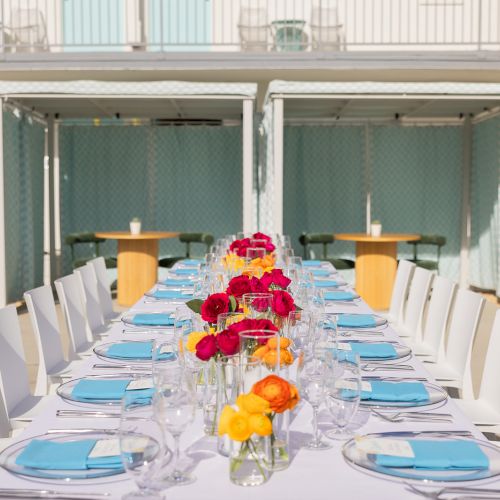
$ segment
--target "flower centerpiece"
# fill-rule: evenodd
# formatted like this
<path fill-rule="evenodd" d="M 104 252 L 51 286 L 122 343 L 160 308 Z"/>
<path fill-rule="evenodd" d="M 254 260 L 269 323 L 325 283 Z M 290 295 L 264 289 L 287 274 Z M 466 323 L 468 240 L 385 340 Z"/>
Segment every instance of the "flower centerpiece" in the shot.
<path fill-rule="evenodd" d="M 264 248 L 267 254 L 271 254 L 276 248 L 272 241 L 270 237 L 261 232 L 257 232 L 252 235 L 252 238 L 245 238 L 236 240 L 232 242 L 229 248 L 230 252 L 234 253 L 240 257 L 245 258 L 246 256 L 246 252 L 248 248 Z"/>
<path fill-rule="evenodd" d="M 254 385 L 249 393 L 239 395 L 236 401 L 236 408 L 230 405 L 224 407 L 220 416 L 218 430 L 219 435 L 228 435 L 231 441 L 230 464 L 230 480 L 236 484 L 248 486 L 254 486 L 264 483 L 269 477 L 269 471 L 274 470 L 273 461 L 274 461 L 273 444 L 276 440 L 273 430 L 273 419 L 279 414 L 294 408 L 299 400 L 298 390 L 294 385 L 275 375 L 271 375 L 259 381 Z"/>

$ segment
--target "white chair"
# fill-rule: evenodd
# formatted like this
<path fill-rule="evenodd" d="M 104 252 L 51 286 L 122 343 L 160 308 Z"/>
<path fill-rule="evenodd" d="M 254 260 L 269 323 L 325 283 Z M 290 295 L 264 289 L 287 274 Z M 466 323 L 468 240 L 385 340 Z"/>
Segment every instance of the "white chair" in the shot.
<path fill-rule="evenodd" d="M 392 294 L 390 306 L 387 316 L 388 321 L 396 325 L 402 321 L 405 303 L 408 293 L 409 285 L 414 271 L 417 265 L 405 260 L 400 260 L 397 271 Z"/>
<path fill-rule="evenodd" d="M 77 359 L 88 354 L 92 354 L 93 339 L 92 334 L 88 326 L 85 314 L 78 276 L 74 274 L 59 279 L 55 281 L 55 285 L 61 306 L 63 307 L 65 317 L 70 339 L 70 359 Z"/>
<path fill-rule="evenodd" d="M 425 324 L 422 330 L 422 338 L 416 337 L 411 345 L 413 353 L 419 356 L 426 356 L 428 361 L 435 362 L 440 351 L 444 354 L 444 340 L 452 303 L 456 292 L 457 286 L 454 282 L 441 276 L 435 276 L 433 282 L 431 296 L 426 317 Z"/>
<path fill-rule="evenodd" d="M 34 52 L 47 51 L 49 47 L 48 43 L 46 25 L 42 12 L 37 9 L 15 9 L 12 11 L 9 32 L 13 45 L 12 50 L 16 52 Z"/>
<path fill-rule="evenodd" d="M 481 312 L 485 301 L 479 294 L 466 290 L 459 289 L 457 295 L 452 315 L 447 342 L 443 353 L 439 353 L 436 364 L 426 364 L 426 368 L 441 385 L 462 389 L 465 395 L 473 395 L 470 359 L 473 342 L 477 329 Z M 425 364 L 430 362 L 424 360 Z"/>
<path fill-rule="evenodd" d="M 21 332 L 15 306 L 11 305 L 0 309 L 0 387 L 5 404 L 5 408 L 12 427 L 16 428 L 22 426 L 22 422 L 30 422 L 39 412 L 46 401 L 40 396 L 33 396 L 30 391 L 29 382 L 24 351 L 22 343 Z M 2 433 L 2 425 L 0 421 L 0 433 Z"/>
<path fill-rule="evenodd" d="M 104 257 L 101 256 L 88 261 L 87 265 L 93 267 L 97 282 L 97 291 L 100 305 L 104 321 L 109 321 L 120 315 L 113 310 L 111 290 Z"/>
<path fill-rule="evenodd" d="M 268 41 L 269 27 L 267 13 L 267 7 L 246 7 L 242 6 L 240 10 L 240 14 L 238 26 L 242 51 L 249 52 L 266 52 L 268 49 Z"/>
<path fill-rule="evenodd" d="M 328 51 L 337 51 L 342 50 L 345 45 L 343 31 L 343 26 L 339 23 L 337 6 L 327 5 L 325 0 L 321 0 L 321 4 L 312 6 L 310 28 L 311 26 L 312 44 L 313 50 Z"/>
<path fill-rule="evenodd" d="M 85 265 L 76 269 L 74 271 L 79 280 L 88 324 L 93 336 L 100 335 L 100 336 L 104 335 L 108 332 L 99 302 L 99 297 L 98 292 L 96 275 L 92 266 Z"/>
<path fill-rule="evenodd" d="M 73 370 L 77 369 L 82 362 L 78 361 L 67 362 L 64 358 L 54 300 L 50 286 L 42 286 L 29 291 L 24 294 L 38 347 L 39 357 L 39 363 L 35 393 L 37 395 L 46 395 L 50 384 L 62 383 L 63 379 L 71 376 Z"/>
<path fill-rule="evenodd" d="M 416 267 L 409 288 L 408 298 L 404 312 L 403 318 L 397 329 L 399 335 L 403 337 L 410 337 L 411 339 L 422 338 L 422 328 L 424 312 L 428 299 L 431 285 L 433 277 L 433 273 L 423 268 Z"/>
<path fill-rule="evenodd" d="M 474 424 L 482 426 L 495 427 L 498 431 L 500 424 L 500 391 L 498 386 L 500 379 L 500 363 L 498 357 L 500 350 L 500 308 L 496 313 L 485 359 L 482 377 L 480 385 L 478 398 L 468 397 L 454 400 L 462 410 Z"/>

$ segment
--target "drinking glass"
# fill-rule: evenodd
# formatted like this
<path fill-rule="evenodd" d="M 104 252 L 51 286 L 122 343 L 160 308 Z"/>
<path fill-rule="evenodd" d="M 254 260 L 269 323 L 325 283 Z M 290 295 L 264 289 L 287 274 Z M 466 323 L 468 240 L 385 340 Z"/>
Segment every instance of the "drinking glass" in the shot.
<path fill-rule="evenodd" d="M 231 325 L 245 319 L 245 314 L 238 312 L 230 312 L 226 313 L 222 313 L 217 316 L 217 332 L 221 332 L 227 329 Z"/>
<path fill-rule="evenodd" d="M 247 248 L 246 251 L 246 262 L 249 263 L 253 261 L 255 259 L 259 258 L 261 259 L 265 257 L 266 253 L 266 252 L 265 248 L 257 247 L 255 248 Z"/>
<path fill-rule="evenodd" d="M 162 370 L 161 374 L 156 383 L 156 392 L 153 401 L 153 409 L 157 420 L 174 439 L 173 462 L 171 471 L 165 479 L 170 484 L 189 484 L 195 479 L 189 474 L 182 471 L 180 461 L 181 457 L 180 444 L 180 437 L 194 419 L 197 406 L 196 395 L 192 379 L 183 367 L 179 364 L 172 363 L 167 369 Z"/>
<path fill-rule="evenodd" d="M 262 363 L 262 368 L 263 376 L 267 375 L 271 372 L 286 378 L 287 366 L 293 362 L 293 356 L 287 348 L 283 348 L 286 340 L 281 338 L 279 332 L 271 330 L 262 329 L 260 330 L 247 330 L 240 332 L 240 356 L 242 360 L 260 360 Z"/>
<path fill-rule="evenodd" d="M 272 293 L 251 293 L 242 295 L 243 307 L 243 312 L 247 317 L 255 319 L 272 319 L 273 315 L 272 307 L 273 297 Z"/>
<path fill-rule="evenodd" d="M 314 358 L 305 362 L 298 374 L 298 382 L 300 394 L 305 400 L 309 402 L 313 410 L 313 437 L 305 446 L 310 449 L 321 450 L 331 448 L 331 445 L 322 440 L 322 436 L 318 427 L 318 411 L 325 398 L 326 385 L 327 363 L 325 359 Z"/>
<path fill-rule="evenodd" d="M 307 288 L 308 292 L 309 304 L 309 309 L 315 314 L 323 314 L 325 311 L 325 293 L 324 289 L 313 287 L 309 287 L 311 288 Z"/>
<path fill-rule="evenodd" d="M 355 415 L 359 407 L 361 394 L 361 381 L 360 360 L 359 355 L 351 351 L 335 349 L 331 353 L 331 361 L 327 375 L 326 396 L 326 405 L 333 419 L 334 429 L 325 433 L 326 437 L 337 440 L 345 440 L 350 439 L 351 435 L 346 428 Z"/>
<path fill-rule="evenodd" d="M 175 334 L 174 337 L 163 338 L 165 337 L 157 338 L 153 341 L 152 352 L 152 372 L 153 382 L 155 383 L 157 377 L 160 376 L 162 370 L 171 363 L 179 363 L 179 353 L 178 344 L 175 340 Z"/>
<path fill-rule="evenodd" d="M 165 498 L 160 492 L 164 485 L 160 478 L 162 467 L 172 458 L 166 447 L 161 428 L 153 418 L 153 413 L 151 405 L 145 403 L 144 398 L 138 398 L 133 391 L 128 391 L 122 401 L 120 420 L 119 435 L 120 454 L 124 468 L 128 475 L 133 478 L 139 490 L 127 494 L 121 498 L 128 499 L 161 499 Z M 136 430 L 140 424 L 140 431 Z"/>
<path fill-rule="evenodd" d="M 285 334 L 292 342 L 291 349 L 295 359 L 298 360 L 298 364 L 297 368 L 300 369 L 304 362 L 312 358 L 312 342 L 311 329 L 312 315 L 309 311 L 303 310 L 300 311 L 296 310 L 289 313 L 285 326 Z"/>
<path fill-rule="evenodd" d="M 337 319 L 336 315 L 328 314 L 313 314 L 311 335 L 312 333 L 312 343 L 313 357 L 323 359 L 325 358 L 327 352 L 337 348 Z"/>
<path fill-rule="evenodd" d="M 302 259 L 300 256 L 290 255 L 288 257 L 287 255 L 286 263 L 287 267 L 297 269 L 301 270 L 302 266 Z"/>

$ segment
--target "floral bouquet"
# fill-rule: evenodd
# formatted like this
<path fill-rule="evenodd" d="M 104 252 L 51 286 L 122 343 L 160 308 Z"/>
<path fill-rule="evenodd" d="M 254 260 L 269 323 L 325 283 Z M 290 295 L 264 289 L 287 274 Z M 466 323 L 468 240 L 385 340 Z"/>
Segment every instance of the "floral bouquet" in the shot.
<path fill-rule="evenodd" d="M 272 241 L 270 237 L 261 232 L 257 232 L 252 235 L 252 238 L 245 238 L 233 241 L 230 246 L 229 251 L 239 256 L 245 258 L 246 256 L 246 252 L 248 248 L 264 248 L 267 254 L 271 254 L 276 248 Z"/>

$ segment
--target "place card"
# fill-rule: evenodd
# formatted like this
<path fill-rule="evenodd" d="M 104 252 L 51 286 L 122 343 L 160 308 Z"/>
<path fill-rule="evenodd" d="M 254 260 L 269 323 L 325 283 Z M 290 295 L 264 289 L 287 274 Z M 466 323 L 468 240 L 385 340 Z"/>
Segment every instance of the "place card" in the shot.
<path fill-rule="evenodd" d="M 365 438 L 361 437 L 356 439 L 356 445 L 357 449 L 367 454 L 386 455 L 407 458 L 415 458 L 414 452 L 409 442 L 405 440 L 378 438 Z"/>
<path fill-rule="evenodd" d="M 112 439 L 105 439 L 97 440 L 88 457 L 89 458 L 100 458 L 105 457 L 120 456 L 120 443 L 118 438 L 114 438 Z"/>
<path fill-rule="evenodd" d="M 153 380 L 152 378 L 147 378 L 143 379 L 140 379 L 131 381 L 128 385 L 126 389 L 127 391 L 131 390 L 135 390 L 150 389 L 154 387 Z"/>
<path fill-rule="evenodd" d="M 174 353 L 174 349 L 173 345 L 163 345 L 160 350 L 160 354 L 172 354 Z"/>
<path fill-rule="evenodd" d="M 351 347 L 350 343 L 344 342 L 339 342 L 337 348 L 338 346 L 338 350 L 347 351 L 352 351 L 352 347 Z"/>
<path fill-rule="evenodd" d="M 353 391 L 357 390 L 358 386 L 356 382 L 352 381 L 344 380 L 338 380 L 336 381 L 335 382 L 335 388 L 340 389 L 353 390 Z M 366 381 L 362 381 L 361 384 L 361 391 L 364 392 L 372 392 L 372 388 L 371 383 L 370 383 Z"/>

